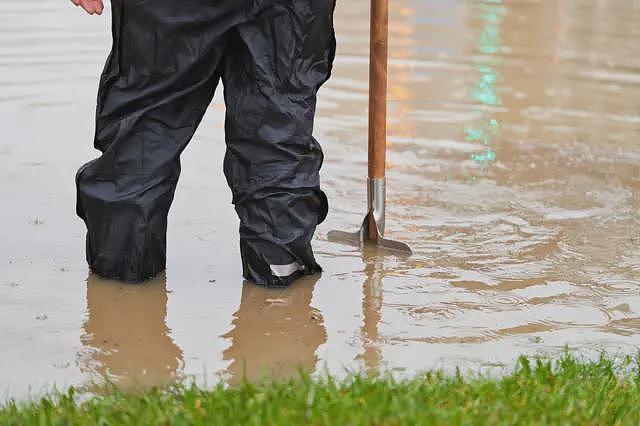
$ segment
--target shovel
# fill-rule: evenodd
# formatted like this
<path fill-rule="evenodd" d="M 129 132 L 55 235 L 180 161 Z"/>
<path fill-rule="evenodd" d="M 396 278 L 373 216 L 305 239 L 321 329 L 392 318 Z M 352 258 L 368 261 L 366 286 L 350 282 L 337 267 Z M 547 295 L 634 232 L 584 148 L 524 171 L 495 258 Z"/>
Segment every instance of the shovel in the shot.
<path fill-rule="evenodd" d="M 354 233 L 333 230 L 328 233 L 328 240 L 332 242 L 345 243 L 350 245 L 361 246 L 366 242 L 370 242 L 381 248 L 392 250 L 398 254 L 408 256 L 412 254 L 410 247 L 404 243 L 384 238 L 385 226 L 386 182 L 385 174 L 386 152 L 387 74 L 388 66 L 388 30 L 389 0 L 371 0 L 370 61 L 369 108 L 368 173 L 367 187 L 368 211 L 364 219 L 360 230 Z"/>

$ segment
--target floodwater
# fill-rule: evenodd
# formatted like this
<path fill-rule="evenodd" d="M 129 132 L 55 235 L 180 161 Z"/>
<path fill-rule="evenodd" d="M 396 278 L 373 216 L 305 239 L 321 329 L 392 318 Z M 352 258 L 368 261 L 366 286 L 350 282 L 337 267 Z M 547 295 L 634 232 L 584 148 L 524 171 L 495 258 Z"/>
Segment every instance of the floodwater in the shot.
<path fill-rule="evenodd" d="M 333 79 L 321 90 L 316 132 L 325 149 L 324 187 L 332 203 L 329 219 L 319 229 L 314 246 L 326 272 L 281 291 L 258 288 L 242 281 L 235 218 L 222 172 L 224 107 L 218 94 L 192 144 L 183 156 L 183 172 L 170 219 L 167 275 L 138 287 L 90 278 L 84 260 L 84 227 L 74 213 L 74 170 L 97 153 L 91 148 L 96 84 L 110 42 L 107 17 L 87 17 L 66 2 L 3 0 L 0 6 L 0 300 L 0 397 L 22 397 L 56 386 L 89 385 L 107 375 L 118 384 L 147 386 L 190 377 L 208 383 L 258 376 L 265 371 L 282 378 L 304 369 L 341 375 L 345 370 L 388 371 L 409 375 L 429 368 L 508 369 L 519 354 L 556 353 L 565 347 L 590 356 L 604 349 L 613 354 L 636 352 L 640 343 L 640 2 L 636 0 L 392 0 L 387 235 L 411 244 L 415 254 L 406 260 L 327 242 L 329 229 L 356 230 L 365 209 L 368 1 L 338 1 L 336 19 L 339 47 Z"/>

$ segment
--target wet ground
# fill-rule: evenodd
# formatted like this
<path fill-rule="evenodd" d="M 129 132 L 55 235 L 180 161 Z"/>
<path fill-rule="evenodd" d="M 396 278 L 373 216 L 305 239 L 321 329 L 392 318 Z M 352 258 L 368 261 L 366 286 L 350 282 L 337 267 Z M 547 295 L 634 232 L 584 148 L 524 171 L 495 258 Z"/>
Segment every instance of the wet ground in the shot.
<path fill-rule="evenodd" d="M 518 354 L 555 353 L 566 346 L 583 354 L 635 352 L 640 344 L 640 6 L 640 1 L 550 0 L 392 0 L 388 188 L 388 235 L 409 243 L 416 254 L 408 259 L 365 253 L 326 241 L 329 229 L 355 230 L 365 210 L 368 1 L 338 1 L 336 21 L 339 49 L 333 80 L 321 90 L 316 132 L 327 153 L 323 181 L 333 207 L 314 244 L 325 272 L 285 290 L 270 291 L 242 282 L 235 219 L 222 172 L 224 108 L 218 95 L 183 160 L 183 172 L 170 220 L 168 274 L 144 286 L 133 287 L 89 277 L 84 260 L 84 227 L 74 214 L 74 170 L 96 154 L 91 147 L 96 84 L 109 44 L 108 19 L 85 16 L 65 2 L 3 0 L 0 8 L 0 256 L 0 397 L 28 395 L 53 386 L 86 385 L 106 374 L 120 384 L 158 384 L 193 375 L 208 383 L 258 375 L 265 368 L 281 378 L 295 373 L 298 367 L 341 374 L 345 369 L 392 370 L 404 375 L 435 367 L 481 370 L 510 366 Z"/>

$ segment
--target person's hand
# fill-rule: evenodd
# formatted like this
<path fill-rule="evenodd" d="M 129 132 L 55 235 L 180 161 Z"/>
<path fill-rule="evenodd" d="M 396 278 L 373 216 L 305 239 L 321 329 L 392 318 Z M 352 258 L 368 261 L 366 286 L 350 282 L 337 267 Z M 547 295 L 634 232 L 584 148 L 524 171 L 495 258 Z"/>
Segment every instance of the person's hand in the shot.
<path fill-rule="evenodd" d="M 101 15 L 104 9 L 103 0 L 71 0 L 72 3 L 83 8 L 87 13 L 92 15 L 95 14 Z"/>

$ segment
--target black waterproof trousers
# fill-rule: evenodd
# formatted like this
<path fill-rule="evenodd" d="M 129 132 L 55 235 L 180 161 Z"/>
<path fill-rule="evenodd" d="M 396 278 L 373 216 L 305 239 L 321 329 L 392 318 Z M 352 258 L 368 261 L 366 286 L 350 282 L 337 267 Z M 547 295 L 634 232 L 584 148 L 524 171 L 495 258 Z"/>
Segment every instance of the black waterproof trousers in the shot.
<path fill-rule="evenodd" d="M 240 221 L 240 244 L 245 278 L 262 285 L 285 286 L 301 275 L 319 271 L 310 243 L 316 227 L 327 215 L 327 200 L 319 185 L 319 172 L 323 159 L 321 148 L 312 135 L 317 91 L 330 75 L 335 49 L 333 20 L 334 0 L 112 0 L 113 45 L 100 81 L 94 146 L 103 154 L 77 171 L 77 212 L 87 225 L 87 259 L 92 271 L 104 277 L 130 282 L 147 280 L 165 269 L 167 217 L 180 172 L 180 155 L 189 142 L 211 100 L 219 80 L 223 79 L 226 108 L 226 151 L 224 169 Z"/>

